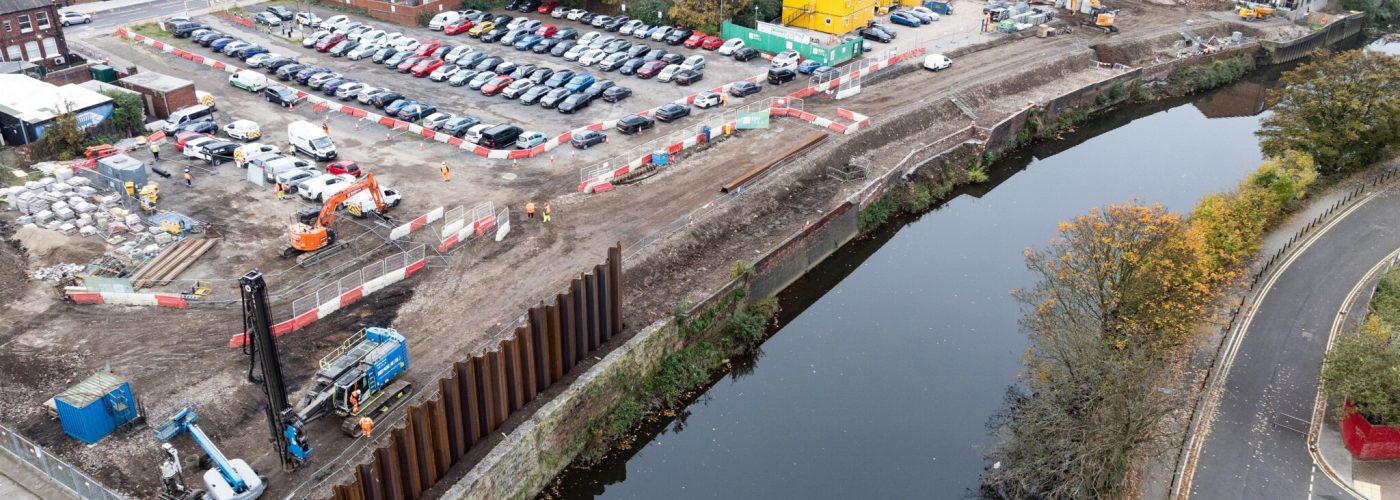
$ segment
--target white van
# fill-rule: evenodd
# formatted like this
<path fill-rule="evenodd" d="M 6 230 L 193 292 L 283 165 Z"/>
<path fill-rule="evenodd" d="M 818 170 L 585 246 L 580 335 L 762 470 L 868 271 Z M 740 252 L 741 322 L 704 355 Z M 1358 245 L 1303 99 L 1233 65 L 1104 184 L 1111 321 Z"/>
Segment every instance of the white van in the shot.
<path fill-rule="evenodd" d="M 280 157 L 261 162 L 262 164 L 264 178 L 267 183 L 273 183 L 278 175 L 287 172 L 297 170 L 305 170 L 314 171 L 314 166 L 303 160 L 291 157 Z"/>
<path fill-rule="evenodd" d="M 703 55 L 695 54 L 697 55 L 692 55 L 683 60 L 680 66 L 681 69 L 701 71 L 705 68 L 705 59 Z"/>
<path fill-rule="evenodd" d="M 231 86 L 251 92 L 261 92 L 268 84 L 267 77 L 262 73 L 251 71 L 240 71 L 229 76 L 228 81 Z"/>
<path fill-rule="evenodd" d="M 250 141 L 258 139 L 261 136 L 259 124 L 250 120 L 237 120 L 224 126 L 223 130 L 228 137 L 245 141 Z"/>
<path fill-rule="evenodd" d="M 438 31 L 443 30 L 446 25 L 453 23 L 459 20 L 463 17 L 462 14 L 456 11 L 447 11 L 436 14 L 431 20 L 428 25 L 429 30 Z"/>
<path fill-rule="evenodd" d="M 318 160 L 323 161 L 333 159 L 338 155 L 330 138 L 320 127 L 305 121 L 295 121 L 288 124 L 288 139 L 293 148 L 297 151 L 313 157 Z"/>
<path fill-rule="evenodd" d="M 212 116 L 212 109 L 204 105 L 194 105 L 183 108 L 172 113 L 166 120 L 167 124 L 163 130 L 168 134 L 174 133 L 181 125 Z"/>

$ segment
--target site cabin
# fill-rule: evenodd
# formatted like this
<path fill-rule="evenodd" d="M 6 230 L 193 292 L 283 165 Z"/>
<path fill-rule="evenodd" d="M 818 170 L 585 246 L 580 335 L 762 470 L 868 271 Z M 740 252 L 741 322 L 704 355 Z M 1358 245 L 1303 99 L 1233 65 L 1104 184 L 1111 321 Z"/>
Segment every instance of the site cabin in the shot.
<path fill-rule="evenodd" d="M 295 121 L 288 125 L 288 141 L 296 151 L 314 158 L 319 161 L 326 161 L 336 158 L 337 154 L 336 149 L 330 138 L 322 128 L 305 121 Z"/>

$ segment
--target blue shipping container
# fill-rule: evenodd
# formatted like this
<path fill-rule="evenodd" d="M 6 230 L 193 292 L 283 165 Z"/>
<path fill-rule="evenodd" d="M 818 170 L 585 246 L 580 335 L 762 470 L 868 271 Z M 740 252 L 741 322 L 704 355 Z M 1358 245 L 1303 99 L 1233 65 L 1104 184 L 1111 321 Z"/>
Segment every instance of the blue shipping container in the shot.
<path fill-rule="evenodd" d="M 135 400 L 127 380 L 106 372 L 98 372 L 55 397 L 55 403 L 62 428 L 69 435 L 88 444 L 93 444 L 110 434 L 116 427 L 136 418 L 138 412 Z"/>

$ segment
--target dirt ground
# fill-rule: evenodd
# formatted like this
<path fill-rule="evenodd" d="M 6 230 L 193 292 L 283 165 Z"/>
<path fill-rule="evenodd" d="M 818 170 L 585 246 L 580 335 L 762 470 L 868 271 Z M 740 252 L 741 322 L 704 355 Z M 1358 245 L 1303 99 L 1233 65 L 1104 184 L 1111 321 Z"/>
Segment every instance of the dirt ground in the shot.
<path fill-rule="evenodd" d="M 879 127 L 884 119 L 940 103 L 953 90 L 967 98 L 982 123 L 991 124 L 1032 101 L 1116 74 L 1092 68 L 1092 44 L 1154 39 L 1174 34 L 1192 14 L 1183 10 L 1141 4 L 1139 16 L 1119 15 L 1125 33 L 1111 39 L 1081 29 L 1072 36 L 1002 42 L 959 58 L 953 70 L 937 73 L 915 70 L 865 86 L 860 95 L 839 102 L 805 99 L 806 110 L 834 119 L 837 105 L 874 117 L 875 128 L 854 135 L 828 137 L 827 143 L 753 185 L 741 195 L 720 195 L 719 186 L 820 129 L 795 119 L 774 119 L 769 130 L 744 131 L 731 140 L 688 154 L 658 175 L 599 196 L 576 193 L 578 166 L 616 154 L 594 150 L 554 165 L 537 161 L 511 168 L 508 163 L 481 159 L 443 145 L 401 137 L 385 140 L 383 129 L 332 117 L 332 135 L 344 158 L 356 160 L 404 194 L 404 203 L 391 214 L 401 221 L 437 206 L 455 207 L 488 200 L 511 210 L 512 230 L 502 242 L 477 241 L 442 258 L 430 250 L 430 272 L 390 288 L 280 341 L 284 369 L 297 393 L 312 376 L 317 359 L 364 326 L 393 326 L 409 339 L 412 368 L 406 376 L 423 388 L 454 361 L 494 346 L 497 334 L 528 306 L 562 290 L 567 281 L 602 260 L 606 246 L 621 242 L 627 255 L 626 318 L 634 328 L 667 314 L 682 299 L 696 300 L 725 280 L 735 259 L 751 259 L 794 233 L 860 187 L 825 177 L 830 151 L 849 141 L 861 141 L 877 176 L 889 170 L 911 148 L 966 126 L 970 119 L 953 110 L 933 122 L 898 130 Z M 60 262 L 80 262 L 105 250 L 98 244 L 62 242 L 45 235 L 18 235 L 9 218 L 0 218 L 0 280 L 28 285 L 0 290 L 0 305 L 9 320 L 0 329 L 0 391 L 11 404 L 0 406 L 0 417 L 112 485 L 141 497 L 150 497 L 158 484 L 156 444 L 147 432 L 111 437 L 90 448 L 62 435 L 57 423 L 44 416 L 38 405 L 67 386 L 106 366 L 129 379 L 151 414 L 187 400 L 198 403 L 204 428 L 229 456 L 244 458 L 272 479 L 271 494 L 324 495 L 308 472 L 282 473 L 268 444 L 260 391 L 246 382 L 249 359 L 226 345 L 242 319 L 235 308 L 172 310 L 79 306 L 58 302 L 50 286 L 23 278 L 25 270 Z M 239 180 L 243 171 L 229 165 L 199 167 L 194 191 L 168 185 L 171 207 L 218 226 L 226 238 L 185 277 L 217 281 L 229 295 L 234 278 L 253 266 L 268 272 L 274 294 L 314 278 L 335 278 L 351 261 L 301 269 L 277 258 L 287 216 L 308 203 L 275 200 L 270 191 Z M 321 119 L 308 109 L 284 110 L 226 85 L 226 74 L 104 36 L 85 42 L 148 69 L 189 79 L 220 98 L 221 122 L 237 117 L 260 122 L 268 142 L 281 146 L 279 131 L 294 119 Z M 336 459 L 350 443 L 329 420 L 308 427 L 320 467 Z M 478 113 L 517 116 L 513 105 L 477 95 L 460 95 L 449 101 Z M 524 219 L 523 203 L 552 201 L 556 218 L 548 225 Z M 367 246 L 380 241 L 387 228 L 353 220 L 338 226 L 362 233 Z M 380 70 L 366 74 L 401 86 L 408 77 Z M 452 182 L 442 182 L 435 169 L 441 160 L 454 165 Z M 594 107 L 588 121 L 625 114 L 623 110 Z M 437 224 L 415 236 L 415 241 L 436 246 Z M 976 15 L 972 2 L 962 2 L 954 19 Z M 985 95 L 977 90 L 996 83 L 1001 95 Z M 188 456 L 195 456 L 190 440 L 176 440 Z M 980 36 L 962 36 L 962 44 L 984 43 Z M 658 241 L 658 230 L 683 229 Z M 1052 76 L 1034 71 L 1041 67 L 1059 67 Z M 741 65 L 742 71 L 761 70 L 762 65 Z M 641 109 L 642 98 L 623 102 Z"/>

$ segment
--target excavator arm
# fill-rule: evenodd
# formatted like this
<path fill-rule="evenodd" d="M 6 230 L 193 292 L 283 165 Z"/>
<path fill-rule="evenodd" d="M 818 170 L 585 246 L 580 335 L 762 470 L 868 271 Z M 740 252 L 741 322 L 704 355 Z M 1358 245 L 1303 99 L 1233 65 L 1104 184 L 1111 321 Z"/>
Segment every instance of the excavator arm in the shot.
<path fill-rule="evenodd" d="M 364 178 L 357 181 L 348 188 L 337 193 L 327 198 L 317 219 L 317 224 L 323 227 L 329 227 L 333 222 L 336 208 L 355 195 L 364 190 L 369 190 L 377 210 L 381 213 L 385 211 L 386 206 L 382 198 L 382 193 L 372 173 L 368 173 Z"/>
<path fill-rule="evenodd" d="M 326 197 L 319 212 L 314 220 L 304 219 L 289 226 L 289 247 L 283 250 L 283 257 L 289 257 L 301 253 L 318 251 L 333 243 L 334 235 L 329 229 L 334 221 L 336 208 L 359 192 L 368 189 L 378 211 L 382 213 L 386 208 L 380 188 L 372 174 L 367 174 L 364 178 L 356 181 L 345 189 Z"/>

